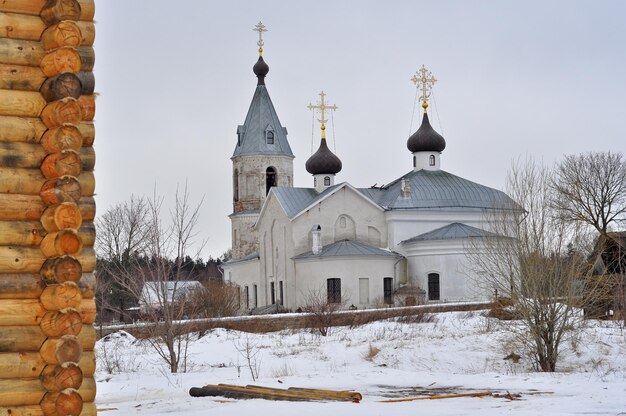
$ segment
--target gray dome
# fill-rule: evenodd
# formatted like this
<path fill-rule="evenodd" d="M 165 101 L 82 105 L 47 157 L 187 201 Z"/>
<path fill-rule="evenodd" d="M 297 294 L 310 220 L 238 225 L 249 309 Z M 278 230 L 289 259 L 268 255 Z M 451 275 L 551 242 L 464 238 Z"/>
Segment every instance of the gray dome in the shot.
<path fill-rule="evenodd" d="M 428 114 L 424 112 L 422 123 L 418 130 L 412 135 L 410 137 L 407 142 L 407 147 L 412 153 L 424 151 L 432 151 L 441 152 L 445 149 L 446 145 L 445 139 L 433 129 L 429 122 Z"/>
<path fill-rule="evenodd" d="M 263 85 L 265 76 L 267 75 L 269 71 L 269 67 L 267 63 L 266 64 L 261 55 L 258 60 L 253 67 L 253 71 L 256 76 L 257 76 L 258 80 L 258 84 Z"/>
<path fill-rule="evenodd" d="M 328 147 L 325 138 L 322 138 L 320 146 L 316 153 L 311 156 L 307 161 L 305 165 L 307 171 L 313 175 L 320 174 L 336 174 L 342 170 L 342 162 Z"/>

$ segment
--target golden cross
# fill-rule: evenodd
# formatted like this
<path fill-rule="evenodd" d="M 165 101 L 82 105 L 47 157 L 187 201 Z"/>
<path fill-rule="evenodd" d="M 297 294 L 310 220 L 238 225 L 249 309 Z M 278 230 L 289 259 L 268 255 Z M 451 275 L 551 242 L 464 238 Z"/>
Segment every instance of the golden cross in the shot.
<path fill-rule="evenodd" d="M 259 47 L 259 53 L 262 54 L 264 44 L 262 36 L 263 36 L 263 32 L 267 32 L 266 26 L 260 21 L 259 22 L 252 30 L 258 32 L 259 34 L 259 39 L 257 43 Z"/>
<path fill-rule="evenodd" d="M 428 106 L 428 101 L 431 95 L 432 90 L 434 83 L 438 81 L 433 77 L 432 72 L 427 69 L 423 64 L 422 66 L 411 79 L 421 91 L 421 95 L 419 99 L 422 101 L 422 107 L 426 110 Z"/>
<path fill-rule="evenodd" d="M 321 98 L 319 105 L 312 105 L 311 103 L 306 107 L 312 111 L 319 110 L 321 114 L 321 119 L 317 119 L 321 124 L 322 138 L 325 138 L 325 124 L 328 120 L 325 117 L 325 111 L 329 110 L 333 111 L 339 108 L 335 105 L 329 105 L 325 103 L 325 97 L 326 95 L 323 91 L 319 94 Z"/>

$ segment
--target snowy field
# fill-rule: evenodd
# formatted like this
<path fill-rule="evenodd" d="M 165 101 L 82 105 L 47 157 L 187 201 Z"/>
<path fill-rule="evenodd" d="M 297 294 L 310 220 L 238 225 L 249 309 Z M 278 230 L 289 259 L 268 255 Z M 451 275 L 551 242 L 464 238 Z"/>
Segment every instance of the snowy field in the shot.
<path fill-rule="evenodd" d="M 198 337 L 189 345 L 187 373 L 171 374 L 150 346 L 125 334 L 116 333 L 98 342 L 97 405 L 102 415 L 221 415 L 252 416 L 419 415 L 626 415 L 626 330 L 617 322 L 591 322 L 578 338 L 565 342 L 558 373 L 548 374 L 533 372 L 530 363 L 524 358 L 517 364 L 502 359 L 515 349 L 506 332 L 502 331 L 497 321 L 485 318 L 477 312 L 432 314 L 432 323 L 401 323 L 394 320 L 373 323 L 356 328 L 333 328 L 330 336 L 322 337 L 305 330 L 254 335 L 219 329 L 208 332 Z M 236 400 L 213 397 L 194 398 L 188 395 L 189 388 L 218 383 L 245 385 L 252 384 L 279 388 L 300 387 L 359 391 L 363 396 L 361 403 L 331 402 L 282 402 L 259 400 Z M 520 401 L 491 397 L 475 397 L 390 403 L 380 402 L 385 399 L 420 396 L 426 388 L 441 394 L 490 391 L 496 394 L 521 394 Z M 247 362 L 239 351 L 250 345 L 259 379 L 253 382 Z M 113 375 L 106 371 L 107 365 L 113 369 Z"/>

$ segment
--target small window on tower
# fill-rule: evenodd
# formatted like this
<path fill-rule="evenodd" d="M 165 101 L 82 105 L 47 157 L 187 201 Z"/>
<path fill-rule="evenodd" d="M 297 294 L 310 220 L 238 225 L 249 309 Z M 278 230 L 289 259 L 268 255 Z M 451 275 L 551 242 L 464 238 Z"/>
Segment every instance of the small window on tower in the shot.
<path fill-rule="evenodd" d="M 330 186 L 330 183 L 331 181 L 329 176 L 325 176 L 327 177 L 324 177 L 324 186 Z"/>
<path fill-rule="evenodd" d="M 434 155 L 430 155 L 429 160 L 429 165 L 431 166 L 435 166 L 435 157 Z"/>
<path fill-rule="evenodd" d="M 266 140 L 267 144 L 274 144 L 274 132 L 272 131 L 267 131 L 266 134 Z"/>
<path fill-rule="evenodd" d="M 413 167 L 416 167 L 416 156 L 413 156 Z"/>

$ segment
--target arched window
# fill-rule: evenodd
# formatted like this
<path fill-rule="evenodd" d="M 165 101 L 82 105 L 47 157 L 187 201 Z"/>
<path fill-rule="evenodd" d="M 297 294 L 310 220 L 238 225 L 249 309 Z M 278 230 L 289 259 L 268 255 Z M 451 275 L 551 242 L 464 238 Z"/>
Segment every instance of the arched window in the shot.
<path fill-rule="evenodd" d="M 416 156 L 413 156 L 413 166 L 415 169 L 416 165 Z"/>
<path fill-rule="evenodd" d="M 268 194 L 271 187 L 276 186 L 277 182 L 277 178 L 276 171 L 273 167 L 268 167 L 266 170 L 266 195 Z"/>
<path fill-rule="evenodd" d="M 329 176 L 325 176 L 327 177 L 324 177 L 324 186 L 330 186 L 330 183 L 331 181 Z"/>
<path fill-rule="evenodd" d="M 428 276 L 428 299 L 431 301 L 440 300 L 440 279 L 439 274 L 435 273 L 429 273 Z"/>
<path fill-rule="evenodd" d="M 233 179 L 233 197 L 235 202 L 239 200 L 239 185 L 238 170 L 236 169 L 234 170 Z"/>
<path fill-rule="evenodd" d="M 429 165 L 431 166 L 435 166 L 435 157 L 434 155 L 430 155 L 429 158 Z"/>
<path fill-rule="evenodd" d="M 269 144 L 274 144 L 274 132 L 270 130 L 269 129 L 266 133 L 266 143 Z"/>

